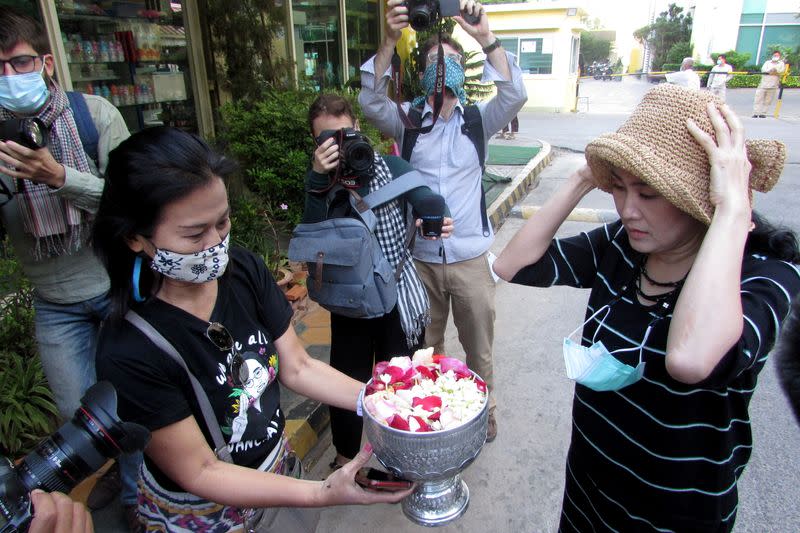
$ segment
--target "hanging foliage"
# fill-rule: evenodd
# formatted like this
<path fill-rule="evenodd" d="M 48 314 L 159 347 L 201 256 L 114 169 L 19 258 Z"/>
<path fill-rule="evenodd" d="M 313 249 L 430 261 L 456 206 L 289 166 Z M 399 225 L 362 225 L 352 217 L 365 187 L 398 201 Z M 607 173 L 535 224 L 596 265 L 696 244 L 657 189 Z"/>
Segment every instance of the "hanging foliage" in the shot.
<path fill-rule="evenodd" d="M 268 88 L 283 88 L 289 83 L 291 63 L 275 48 L 275 42 L 285 36 L 285 4 L 279 0 L 206 0 L 206 16 L 211 35 L 211 44 L 219 78 L 223 88 L 230 92 L 235 100 L 258 100 Z"/>

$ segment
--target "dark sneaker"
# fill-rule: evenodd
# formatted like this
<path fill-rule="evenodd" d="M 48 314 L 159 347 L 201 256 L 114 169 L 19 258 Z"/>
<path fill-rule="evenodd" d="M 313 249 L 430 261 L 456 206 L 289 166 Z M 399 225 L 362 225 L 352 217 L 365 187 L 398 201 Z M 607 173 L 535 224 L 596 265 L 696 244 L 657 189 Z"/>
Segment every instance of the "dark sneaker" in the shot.
<path fill-rule="evenodd" d="M 494 441 L 497 435 L 497 424 L 495 416 L 493 411 L 491 411 L 488 416 L 488 422 L 486 442 L 488 443 Z"/>
<path fill-rule="evenodd" d="M 123 508 L 126 522 L 130 533 L 144 533 L 145 529 L 144 525 L 140 518 L 137 508 L 137 505 L 133 504 L 134 505 L 125 505 Z"/>
<path fill-rule="evenodd" d="M 91 510 L 98 510 L 103 508 L 109 504 L 119 493 L 121 489 L 121 481 L 118 463 L 115 462 L 106 472 L 103 476 L 99 478 L 90 493 L 87 499 L 87 507 Z"/>

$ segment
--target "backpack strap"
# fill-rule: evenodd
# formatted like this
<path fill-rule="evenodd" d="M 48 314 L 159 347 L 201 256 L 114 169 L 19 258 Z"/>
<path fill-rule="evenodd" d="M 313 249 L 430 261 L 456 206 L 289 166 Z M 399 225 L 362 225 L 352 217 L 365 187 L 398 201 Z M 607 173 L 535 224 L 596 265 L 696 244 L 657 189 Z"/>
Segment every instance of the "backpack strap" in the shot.
<path fill-rule="evenodd" d="M 481 168 L 480 201 L 480 210 L 482 225 L 482 230 L 484 237 L 488 237 L 490 233 L 487 211 L 485 193 L 482 182 L 483 173 L 485 172 L 486 148 L 482 119 L 479 108 L 475 105 L 470 105 L 465 107 L 464 114 L 464 123 L 461 128 L 463 134 L 467 136 L 473 144 L 476 150 Z"/>
<path fill-rule="evenodd" d="M 411 122 L 415 127 L 412 129 L 406 128 L 403 133 L 403 138 L 401 152 L 401 157 L 407 161 L 410 162 L 411 155 L 420 133 L 419 127 L 421 126 L 423 107 L 413 107 L 409 109 L 408 116 Z"/>
<path fill-rule="evenodd" d="M 85 152 L 94 163 L 99 171 L 99 134 L 88 108 L 83 94 L 78 92 L 68 91 L 67 95 L 73 114 L 83 148 Z"/>
<path fill-rule="evenodd" d="M 363 197 L 363 200 L 370 209 L 374 209 L 376 207 L 384 204 L 404 194 L 409 191 L 427 185 L 419 171 L 413 170 L 404 174 L 395 177 L 388 183 L 377 190 Z"/>
<path fill-rule="evenodd" d="M 203 416 L 204 421 L 213 439 L 216 453 L 219 458 L 228 463 L 233 463 L 232 457 L 223 436 L 209 399 L 201 384 L 189 369 L 184 359 L 176 349 L 155 327 L 133 310 L 129 310 L 124 318 L 143 333 L 146 337 L 184 369 L 188 376 Z"/>

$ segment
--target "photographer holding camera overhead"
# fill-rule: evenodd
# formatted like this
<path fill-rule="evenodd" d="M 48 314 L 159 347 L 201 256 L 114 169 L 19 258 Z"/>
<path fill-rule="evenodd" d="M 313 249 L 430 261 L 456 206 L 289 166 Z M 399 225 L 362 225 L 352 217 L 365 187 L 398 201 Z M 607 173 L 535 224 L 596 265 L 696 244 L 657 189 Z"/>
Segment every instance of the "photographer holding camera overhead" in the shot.
<path fill-rule="evenodd" d="M 109 152 L 129 135 L 126 125 L 115 107 L 101 97 L 76 95 L 79 109 L 72 109 L 67 93 L 54 81 L 54 61 L 46 33 L 38 22 L 7 7 L 1 7 L 0 15 L 0 151 L 0 218 L 25 273 L 35 289 L 34 301 L 36 337 L 42 365 L 62 418 L 71 417 L 84 393 L 95 381 L 95 348 L 99 328 L 108 311 L 108 278 L 86 239 L 105 184 L 102 178 Z M 119 489 L 119 476 L 115 473 L 102 479 L 90 500 L 100 498 L 99 506 L 110 501 Z M 131 457 L 132 466 L 124 468 L 122 502 L 127 505 L 135 504 L 136 457 Z M 83 143 L 81 134 L 94 145 L 90 147 Z M 95 131 L 85 132 L 86 124 L 93 126 Z"/>
<path fill-rule="evenodd" d="M 419 176 L 407 162 L 397 156 L 381 156 L 373 151 L 367 139 L 360 134 L 356 118 L 350 103 L 339 95 L 321 94 L 309 108 L 309 126 L 317 146 L 306 179 L 306 200 L 303 224 L 313 224 L 327 219 L 353 216 L 350 197 L 363 197 L 385 188 L 396 180 L 394 186 L 417 177 L 419 185 L 400 195 L 389 194 L 386 201 L 373 210 L 376 220 L 374 234 L 386 259 L 397 275 L 397 304 L 384 315 L 373 318 L 361 318 L 331 310 L 331 339 L 330 366 L 364 383 L 370 379 L 374 362 L 411 354 L 423 346 L 425 328 L 430 318 L 430 307 L 425 288 L 417 273 L 408 246 L 403 200 L 407 201 L 422 219 L 438 217 L 440 226 L 419 234 L 435 243 L 439 236 L 445 238 L 453 231 L 452 221 L 442 198 L 423 185 Z M 362 420 L 357 414 L 343 409 L 330 407 L 332 439 L 337 454 L 330 467 L 335 470 L 347 463 L 360 449 Z M 313 300 L 313 280 L 309 278 L 309 288 Z M 421 220 L 415 224 L 423 230 Z M 343 246 L 343 240 L 333 246 Z"/>
<path fill-rule="evenodd" d="M 436 352 L 444 353 L 444 334 L 451 304 L 455 325 L 470 368 L 485 379 L 490 391 L 494 391 L 492 356 L 495 310 L 495 283 L 490 271 L 488 250 L 493 240 L 492 228 L 488 222 L 482 186 L 483 167 L 488 140 L 515 117 L 528 98 L 514 54 L 506 52 L 489 28 L 488 19 L 480 4 L 471 0 L 462 0 L 454 10 L 453 0 L 414 2 L 388 0 L 386 35 L 376 55 L 361 66 L 362 90 L 358 96 L 365 115 L 385 135 L 395 138 L 403 148 L 403 157 L 421 174 L 431 189 L 444 197 L 458 229 L 448 241 L 421 241 L 414 249 L 415 262 L 431 301 L 431 322 L 426 331 L 426 345 L 433 345 Z M 425 29 L 438 16 L 454 15 L 454 19 L 469 36 L 476 40 L 486 55 L 482 81 L 495 83 L 498 92 L 490 101 L 467 106 L 464 88 L 464 54 L 461 45 L 448 36 L 433 37 L 420 47 L 420 76 L 426 95 L 398 106 L 385 93 L 392 73 L 390 66 L 403 28 Z M 487 441 L 494 440 L 497 431 L 495 394 L 491 392 Z M 435 88 L 443 82 L 445 89 L 437 96 Z M 445 74 L 437 84 L 437 70 Z"/>

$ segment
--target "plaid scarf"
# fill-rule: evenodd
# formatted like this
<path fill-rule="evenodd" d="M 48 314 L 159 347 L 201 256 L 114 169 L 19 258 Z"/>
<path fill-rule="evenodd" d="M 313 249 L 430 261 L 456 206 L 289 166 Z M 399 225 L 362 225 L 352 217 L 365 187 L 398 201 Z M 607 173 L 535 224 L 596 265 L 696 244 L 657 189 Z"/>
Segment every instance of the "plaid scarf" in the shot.
<path fill-rule="evenodd" d="M 31 234 L 36 240 L 36 245 L 32 253 L 37 260 L 76 252 L 83 246 L 89 234 L 92 218 L 89 213 L 79 210 L 69 201 L 58 197 L 49 186 L 24 179 L 17 180 L 18 203 L 25 232 Z M 50 87 L 50 99 L 37 116 L 49 127 L 49 139 L 48 148 L 55 160 L 65 166 L 84 172 L 92 172 L 88 159 L 84 151 L 66 93 L 53 82 Z M 0 120 L 7 120 L 15 116 L 7 110 L 0 107 Z"/>
<path fill-rule="evenodd" d="M 404 255 L 405 260 L 398 286 L 398 299 L 397 306 L 403 330 L 409 347 L 417 345 L 424 328 L 430 321 L 430 306 L 426 290 L 417 273 L 410 250 L 405 246 L 406 234 L 406 227 L 399 199 L 395 199 L 372 210 L 377 218 L 375 234 L 386 259 L 395 269 Z M 381 156 L 376 153 L 375 157 L 373 178 L 369 181 L 369 193 L 374 192 L 390 182 L 393 178 L 389 169 Z"/>

